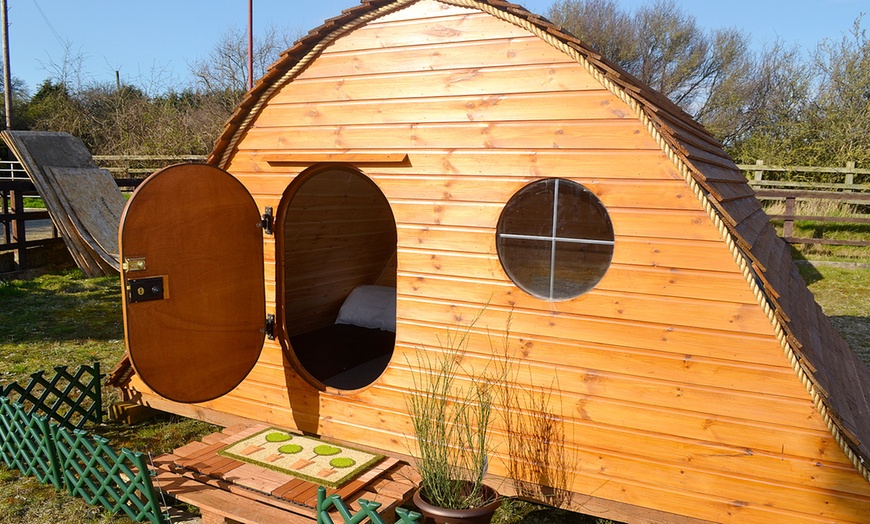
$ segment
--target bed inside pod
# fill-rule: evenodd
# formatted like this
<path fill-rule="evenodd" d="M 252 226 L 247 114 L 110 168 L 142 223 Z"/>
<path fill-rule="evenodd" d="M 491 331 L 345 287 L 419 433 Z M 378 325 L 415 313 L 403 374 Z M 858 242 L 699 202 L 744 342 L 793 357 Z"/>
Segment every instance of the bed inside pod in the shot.
<path fill-rule="evenodd" d="M 370 385 L 382 374 L 391 359 L 395 345 L 396 305 L 396 224 L 388 201 L 375 183 L 359 171 L 348 166 L 327 166 L 312 169 L 298 176 L 285 192 L 280 207 L 276 234 L 278 253 L 278 282 L 285 347 L 290 361 L 316 387 L 328 387 L 340 390 L 356 390 Z"/>

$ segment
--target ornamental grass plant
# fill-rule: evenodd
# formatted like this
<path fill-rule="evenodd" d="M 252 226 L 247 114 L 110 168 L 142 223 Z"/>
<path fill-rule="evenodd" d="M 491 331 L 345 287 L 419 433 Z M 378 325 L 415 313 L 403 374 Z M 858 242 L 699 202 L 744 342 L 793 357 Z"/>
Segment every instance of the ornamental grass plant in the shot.
<path fill-rule="evenodd" d="M 467 509 L 479 507 L 489 502 L 483 484 L 491 448 L 489 433 L 494 413 L 495 381 L 486 368 L 480 374 L 465 368 L 462 363 L 468 344 L 473 323 L 457 332 L 449 332 L 443 342 L 439 339 L 440 351 L 435 355 L 418 348 L 416 364 L 410 364 L 415 394 L 406 395 L 406 405 L 411 416 L 418 452 L 415 456 L 415 465 L 421 478 L 420 487 L 425 500 L 433 505 L 448 509 Z M 458 383 L 460 373 L 473 379 L 467 385 Z"/>

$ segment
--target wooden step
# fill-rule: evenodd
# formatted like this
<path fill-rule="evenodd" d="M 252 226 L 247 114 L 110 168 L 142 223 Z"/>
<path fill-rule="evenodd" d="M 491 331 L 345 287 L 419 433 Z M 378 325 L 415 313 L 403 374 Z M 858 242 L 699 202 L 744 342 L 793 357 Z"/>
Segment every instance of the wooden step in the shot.
<path fill-rule="evenodd" d="M 158 469 L 155 485 L 159 485 L 161 490 L 180 501 L 197 506 L 201 510 L 203 524 L 270 524 L 278 522 L 292 524 L 312 524 L 315 520 L 240 496 L 235 494 L 173 473 L 164 469 Z"/>
<path fill-rule="evenodd" d="M 203 437 L 201 441 L 189 443 L 168 454 L 155 457 L 154 464 L 159 473 L 154 486 L 175 498 L 198 506 L 203 512 L 203 524 L 231 524 L 237 522 L 258 522 L 259 515 L 269 512 L 283 516 L 280 522 L 313 523 L 316 515 L 317 485 L 302 479 L 221 456 L 217 453 L 225 446 L 263 430 L 267 426 L 257 425 L 238 425 L 220 432 Z M 359 499 L 381 503 L 378 512 L 385 523 L 394 522 L 396 508 L 408 501 L 414 490 L 413 471 L 408 464 L 395 457 L 386 458 L 340 488 L 328 488 L 325 495 L 338 494 L 353 513 L 360 510 Z M 331 507 L 329 511 L 340 522 L 337 510 Z M 267 519 L 263 522 L 279 522 Z"/>
<path fill-rule="evenodd" d="M 273 506 L 282 511 L 298 514 L 307 519 L 314 519 L 315 515 L 314 508 L 307 508 L 300 505 L 237 485 L 223 479 L 213 477 L 180 467 L 176 464 L 177 456 L 173 455 L 164 455 L 154 458 L 155 467 L 161 472 L 168 472 L 196 483 L 204 485 L 217 490 L 226 491 L 235 496 L 251 500 L 263 505 Z M 159 489 L 174 497 L 172 490 L 160 485 Z"/>
<path fill-rule="evenodd" d="M 153 417 L 160 413 L 159 411 L 144 405 L 132 402 L 116 402 L 109 406 L 109 416 L 111 420 L 115 420 L 127 425 L 132 425 L 136 423 Z"/>

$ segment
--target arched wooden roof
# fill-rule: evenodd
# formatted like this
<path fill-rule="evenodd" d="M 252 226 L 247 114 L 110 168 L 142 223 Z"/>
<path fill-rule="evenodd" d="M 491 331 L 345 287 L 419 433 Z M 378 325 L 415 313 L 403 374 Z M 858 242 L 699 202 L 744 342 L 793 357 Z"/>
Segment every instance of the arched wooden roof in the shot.
<path fill-rule="evenodd" d="M 870 475 L 863 461 L 870 458 L 870 372 L 835 330 L 806 286 L 792 261 L 788 245 L 778 237 L 753 190 L 719 142 L 675 104 L 604 58 L 560 27 L 518 5 L 498 0 L 438 0 L 443 3 L 475 8 L 529 30 L 578 61 L 607 88 L 635 110 L 653 137 L 678 168 L 718 228 L 775 331 L 785 354 L 835 439 L 858 471 L 870 482 Z M 228 122 L 209 158 L 210 163 L 225 167 L 253 119 L 276 91 L 291 80 L 333 40 L 368 21 L 411 4 L 418 0 L 365 0 L 310 32 L 282 55 L 244 98 Z"/>

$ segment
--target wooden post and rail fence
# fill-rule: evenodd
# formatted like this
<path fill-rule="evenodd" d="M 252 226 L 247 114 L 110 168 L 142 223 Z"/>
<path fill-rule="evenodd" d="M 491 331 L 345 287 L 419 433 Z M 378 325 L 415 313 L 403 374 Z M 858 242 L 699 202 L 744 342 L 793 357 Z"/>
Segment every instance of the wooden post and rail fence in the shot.
<path fill-rule="evenodd" d="M 771 220 L 783 220 L 782 238 L 791 244 L 816 244 L 866 247 L 870 246 L 870 239 L 855 240 L 824 238 L 795 237 L 794 226 L 795 221 L 808 221 L 829 224 L 848 224 L 863 225 L 870 224 L 870 217 L 866 214 L 870 205 L 870 169 L 855 168 L 855 162 L 849 162 L 843 167 L 786 166 L 766 165 L 761 159 L 754 164 L 738 164 L 739 168 L 749 175 L 749 184 L 754 188 L 759 199 L 764 200 L 781 200 L 785 202 L 785 209 L 783 213 L 769 214 Z M 797 210 L 797 202 L 810 200 L 830 201 L 850 204 L 864 216 L 830 216 L 799 214 Z M 784 174 L 789 176 L 787 180 L 778 179 Z"/>
<path fill-rule="evenodd" d="M 870 239 L 852 240 L 794 237 L 794 221 L 809 221 L 824 223 L 867 225 L 870 221 L 867 211 L 870 207 L 870 169 L 856 168 L 853 161 L 842 167 L 781 166 L 768 165 L 760 160 L 753 164 L 737 165 L 744 172 L 761 200 L 781 200 L 785 202 L 785 212 L 770 215 L 771 219 L 783 221 L 783 239 L 794 244 L 819 244 L 870 247 Z M 40 197 L 22 166 L 16 161 L 0 161 L 0 252 L 0 257 L 12 251 L 17 262 L 17 270 L 29 269 L 28 248 L 63 244 L 54 227 L 50 238 L 27 240 L 27 222 L 50 220 L 49 212 L 43 209 L 25 209 L 24 197 Z M 132 191 L 147 175 L 165 166 L 180 162 L 202 162 L 206 157 L 197 155 L 179 156 L 142 156 L 108 155 L 93 157 L 99 166 L 109 170 L 123 191 Z M 825 216 L 797 214 L 797 202 L 802 200 L 823 200 L 848 203 L 854 206 L 861 216 Z M 780 179 L 784 174 L 789 176 L 784 180 Z M 0 272 L 5 271 L 0 263 Z"/>

